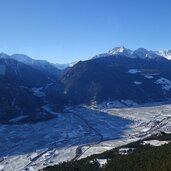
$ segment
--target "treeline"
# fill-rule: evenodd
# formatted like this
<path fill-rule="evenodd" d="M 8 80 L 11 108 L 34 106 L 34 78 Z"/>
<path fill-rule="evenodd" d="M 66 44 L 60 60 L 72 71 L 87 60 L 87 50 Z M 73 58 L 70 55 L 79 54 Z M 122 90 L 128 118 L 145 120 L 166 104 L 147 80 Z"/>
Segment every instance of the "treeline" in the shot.
<path fill-rule="evenodd" d="M 127 155 L 120 155 L 118 152 L 119 148 L 114 149 L 103 153 L 98 155 L 94 155 L 78 161 L 70 162 L 65 162 L 59 165 L 48 167 L 43 170 L 48 171 L 171 171 L 171 143 L 163 145 L 158 147 L 147 145 L 141 145 L 142 140 L 134 143 L 132 143 L 125 146 L 123 147 L 131 147 L 136 149 L 131 153 Z M 148 140 L 152 139 L 165 140 L 171 140 L 171 135 L 169 134 L 164 134 L 160 135 L 156 135 L 149 138 L 148 139 Z M 103 168 L 99 167 L 99 163 L 95 160 L 98 159 L 108 159 L 108 162 Z M 94 161 L 95 162 L 90 162 L 90 161 Z"/>

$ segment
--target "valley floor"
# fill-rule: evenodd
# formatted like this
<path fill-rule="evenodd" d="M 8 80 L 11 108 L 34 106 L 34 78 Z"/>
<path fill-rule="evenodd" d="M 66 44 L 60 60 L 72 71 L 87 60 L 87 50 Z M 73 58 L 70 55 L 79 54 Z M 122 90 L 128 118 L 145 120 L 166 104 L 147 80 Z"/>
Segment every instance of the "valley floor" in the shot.
<path fill-rule="evenodd" d="M 75 107 L 67 107 L 64 113 L 61 114 L 53 112 L 50 107 L 46 106 L 46 110 L 55 114 L 56 114 L 57 118 L 46 122 L 42 122 L 34 124 L 14 125 L 0 125 L 0 135 L 1 139 L 0 144 L 0 167 L 3 167 L 5 171 L 34 170 L 38 170 L 50 165 L 54 165 L 66 161 L 77 160 L 93 154 L 97 154 L 128 143 L 147 137 L 160 131 L 171 133 L 171 104 L 164 104 L 156 103 L 143 106 L 124 108 L 100 109 L 96 109 L 89 107 L 83 107 L 79 106 Z"/>

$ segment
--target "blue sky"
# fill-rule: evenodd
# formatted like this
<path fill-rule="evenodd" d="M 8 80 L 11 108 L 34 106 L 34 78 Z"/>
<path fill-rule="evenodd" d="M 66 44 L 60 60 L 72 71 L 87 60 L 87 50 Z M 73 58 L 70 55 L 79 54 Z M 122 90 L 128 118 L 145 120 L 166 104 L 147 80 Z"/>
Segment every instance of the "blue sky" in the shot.
<path fill-rule="evenodd" d="M 0 0 L 0 51 L 11 54 L 14 53 L 23 53 L 37 59 L 45 59 L 53 62 L 62 63 L 66 63 L 74 61 L 87 59 L 97 54 L 104 52 L 113 47 L 118 46 L 124 46 L 131 49 L 142 47 L 153 50 L 167 49 L 171 49 L 171 0 Z"/>

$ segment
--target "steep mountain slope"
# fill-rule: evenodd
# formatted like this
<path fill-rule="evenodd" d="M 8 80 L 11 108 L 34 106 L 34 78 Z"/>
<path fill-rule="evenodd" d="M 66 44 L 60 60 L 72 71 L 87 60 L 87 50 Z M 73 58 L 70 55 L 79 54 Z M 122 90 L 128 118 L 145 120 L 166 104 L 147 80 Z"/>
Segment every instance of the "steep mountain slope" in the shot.
<path fill-rule="evenodd" d="M 138 49 L 135 51 L 131 51 L 124 48 L 116 48 L 109 51 L 110 53 L 99 55 L 90 60 L 85 61 L 81 61 L 75 65 L 65 73 L 61 80 L 62 84 L 64 85 L 64 89 L 63 93 L 71 104 L 91 103 L 94 102 L 100 103 L 104 101 L 125 100 L 132 100 L 141 103 L 145 102 L 163 100 L 171 97 L 171 62 L 165 58 L 145 49 Z"/>
<path fill-rule="evenodd" d="M 48 114 L 41 109 L 42 103 L 42 101 L 37 97 L 33 94 L 32 88 L 37 87 L 42 87 L 50 83 L 51 83 L 51 81 L 48 76 L 39 70 L 25 64 L 12 59 L 7 56 L 2 58 L 0 58 L 0 95 L 1 93 L 0 102 L 0 123 L 16 123 L 14 122 L 20 123 L 22 120 L 22 123 L 29 122 L 34 122 L 49 119 L 47 118 L 52 118 L 52 116 Z"/>

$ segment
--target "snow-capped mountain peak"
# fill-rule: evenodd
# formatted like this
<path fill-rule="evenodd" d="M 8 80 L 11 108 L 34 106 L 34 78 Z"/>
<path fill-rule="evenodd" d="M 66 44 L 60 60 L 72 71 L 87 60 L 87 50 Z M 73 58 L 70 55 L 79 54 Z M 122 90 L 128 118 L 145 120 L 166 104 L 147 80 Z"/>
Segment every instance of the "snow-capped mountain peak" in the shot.
<path fill-rule="evenodd" d="M 94 58 L 99 58 L 107 56 L 123 55 L 130 57 L 132 57 L 132 55 L 133 51 L 124 47 L 125 46 L 120 46 L 122 47 L 116 47 L 109 50 L 108 52 L 99 54 L 93 57 Z"/>
<path fill-rule="evenodd" d="M 170 60 L 171 58 L 171 50 L 159 50 L 161 51 L 156 51 L 156 54 L 160 55 Z"/>
<path fill-rule="evenodd" d="M 116 47 L 112 49 L 109 50 L 108 53 L 113 55 L 122 54 L 129 56 L 131 56 L 133 52 L 132 50 L 128 49 L 123 46 L 121 47 Z"/>
<path fill-rule="evenodd" d="M 111 49 L 106 53 L 100 54 L 95 56 L 94 58 L 98 58 L 108 56 L 112 56 L 121 55 L 131 58 L 150 59 L 163 58 L 163 57 L 169 59 L 171 59 L 171 50 L 165 51 L 154 51 L 148 50 L 144 48 L 139 48 L 135 50 L 131 50 L 126 48 L 123 46 L 121 47 L 116 47 L 112 49 Z"/>
<path fill-rule="evenodd" d="M 126 49 L 124 46 L 122 47 L 116 47 L 112 49 L 110 49 L 108 53 L 116 54 L 119 53 L 123 53 Z"/>

